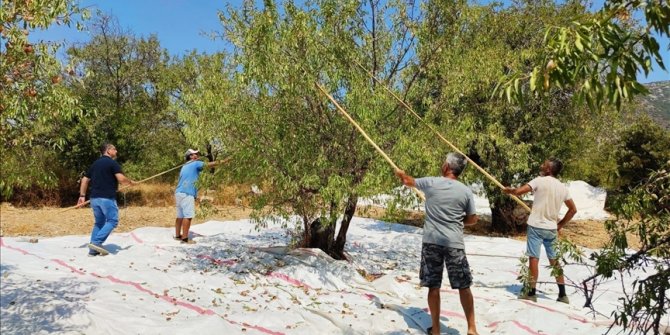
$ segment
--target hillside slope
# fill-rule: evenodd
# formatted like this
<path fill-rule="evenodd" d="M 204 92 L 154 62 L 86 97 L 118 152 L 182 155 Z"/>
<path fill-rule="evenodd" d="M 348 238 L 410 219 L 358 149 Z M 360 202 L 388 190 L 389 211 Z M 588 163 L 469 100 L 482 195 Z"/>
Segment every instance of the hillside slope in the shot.
<path fill-rule="evenodd" d="M 641 98 L 642 105 L 647 113 L 662 126 L 667 129 L 670 129 L 670 81 L 666 81 L 656 82 L 647 84 L 646 87 L 650 90 L 650 94 Z"/>

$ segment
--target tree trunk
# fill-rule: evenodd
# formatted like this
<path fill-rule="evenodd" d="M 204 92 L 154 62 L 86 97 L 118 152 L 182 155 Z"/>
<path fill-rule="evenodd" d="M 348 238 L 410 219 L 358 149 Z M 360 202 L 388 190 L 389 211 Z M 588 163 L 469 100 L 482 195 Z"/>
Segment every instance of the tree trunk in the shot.
<path fill-rule="evenodd" d="M 329 254 L 332 248 L 334 242 L 335 228 L 335 224 L 329 223 L 323 223 L 319 217 L 311 223 L 311 234 L 309 246 L 311 248 L 318 248 Z"/>
<path fill-rule="evenodd" d="M 490 197 L 491 201 L 492 222 L 491 227 L 494 232 L 509 234 L 510 233 L 518 233 L 526 229 L 526 223 L 529 213 L 522 207 L 513 200 L 508 197 L 503 198 L 497 197 Z"/>
<path fill-rule="evenodd" d="M 346 259 L 344 252 L 344 247 L 346 243 L 346 235 L 351 221 L 355 212 L 358 196 L 351 195 L 348 199 L 341 225 L 337 235 L 337 239 L 335 239 L 335 230 L 336 226 L 335 222 L 328 222 L 324 223 L 321 219 L 316 219 L 310 224 L 308 238 L 306 245 L 311 248 L 319 248 L 335 259 L 340 260 Z M 331 211 L 332 217 L 336 217 L 334 211 Z"/>
<path fill-rule="evenodd" d="M 345 209 L 344 214 L 342 221 L 335 244 L 333 248 L 333 254 L 337 255 L 336 259 L 346 259 L 346 256 L 344 254 L 344 247 L 346 243 L 346 237 L 350 223 L 354 215 L 356 209 L 358 197 L 354 195 L 350 195 Z"/>

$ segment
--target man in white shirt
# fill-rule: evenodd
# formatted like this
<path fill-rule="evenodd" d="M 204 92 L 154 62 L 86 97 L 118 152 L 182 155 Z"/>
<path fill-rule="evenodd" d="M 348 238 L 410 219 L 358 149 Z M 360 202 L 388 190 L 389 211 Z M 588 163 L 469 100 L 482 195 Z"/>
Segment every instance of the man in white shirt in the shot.
<path fill-rule="evenodd" d="M 523 186 L 516 188 L 506 187 L 502 192 L 519 196 L 529 192 L 535 194 L 532 209 L 527 222 L 527 256 L 529 256 L 529 268 L 531 275 L 531 287 L 523 290 L 519 298 L 535 301 L 537 300 L 535 288 L 539 273 L 538 269 L 541 245 L 543 244 L 551 265 L 559 267 L 554 246 L 558 233 L 563 226 L 568 223 L 577 212 L 575 205 L 566 186 L 556 178 L 563 168 L 562 162 L 555 158 L 549 158 L 540 167 L 540 175 Z M 565 291 L 564 278 L 562 274 L 556 277 L 559 289 L 559 295 L 557 302 L 570 303 Z M 558 218 L 560 209 L 564 203 L 569 210 L 559 222 Z"/>

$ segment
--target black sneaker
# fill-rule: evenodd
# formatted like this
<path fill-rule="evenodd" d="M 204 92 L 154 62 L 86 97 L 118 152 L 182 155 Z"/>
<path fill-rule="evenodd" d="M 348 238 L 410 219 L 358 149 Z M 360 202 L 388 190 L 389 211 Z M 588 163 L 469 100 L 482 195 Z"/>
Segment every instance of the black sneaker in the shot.
<path fill-rule="evenodd" d="M 181 243 L 186 244 L 196 244 L 196 243 L 193 239 L 185 238 L 183 239 L 181 239 Z"/>

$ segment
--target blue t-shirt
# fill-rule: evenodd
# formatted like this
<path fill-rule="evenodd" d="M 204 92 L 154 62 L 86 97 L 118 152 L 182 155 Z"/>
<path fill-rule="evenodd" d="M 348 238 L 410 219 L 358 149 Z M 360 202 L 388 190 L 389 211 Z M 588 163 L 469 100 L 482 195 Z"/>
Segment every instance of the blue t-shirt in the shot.
<path fill-rule="evenodd" d="M 415 179 L 416 187 L 420 190 L 424 192 L 426 198 L 425 205 L 426 217 L 424 227 L 424 232 L 422 242 L 440 245 L 458 249 L 464 249 L 463 234 L 463 221 L 466 215 L 471 215 L 476 213 L 473 193 L 467 186 L 456 180 L 443 177 L 427 177 Z"/>
<path fill-rule="evenodd" d="M 184 193 L 196 197 L 197 195 L 197 189 L 195 185 L 198 179 L 200 172 L 203 170 L 205 163 L 201 161 L 195 161 L 188 163 L 181 168 L 179 179 L 175 193 Z"/>
<path fill-rule="evenodd" d="M 85 174 L 87 178 L 91 179 L 90 186 L 90 198 L 101 198 L 116 199 L 116 194 L 118 187 L 118 181 L 115 175 L 118 173 L 122 173 L 121 166 L 114 160 L 111 157 L 103 155 L 92 164 Z"/>

